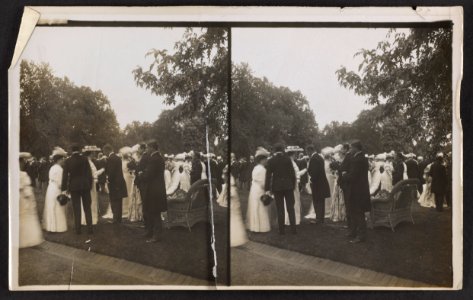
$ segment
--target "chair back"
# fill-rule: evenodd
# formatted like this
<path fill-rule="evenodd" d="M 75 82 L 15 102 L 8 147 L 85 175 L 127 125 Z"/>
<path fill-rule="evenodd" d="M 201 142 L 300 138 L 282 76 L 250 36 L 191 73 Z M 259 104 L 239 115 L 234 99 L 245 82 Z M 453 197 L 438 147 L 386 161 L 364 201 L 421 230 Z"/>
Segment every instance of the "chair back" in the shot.
<path fill-rule="evenodd" d="M 392 203 L 393 203 L 392 209 L 395 210 L 409 208 L 413 200 L 415 200 L 417 195 L 417 188 L 419 181 L 418 179 L 406 179 L 408 180 L 403 180 L 397 183 L 393 188 L 391 192 Z"/>
<path fill-rule="evenodd" d="M 188 210 L 193 210 L 191 209 L 196 208 L 207 207 L 209 199 L 208 198 L 210 194 L 209 191 L 209 180 L 207 179 L 197 180 L 194 184 L 192 184 L 186 196 L 186 201 L 188 204 Z M 212 185 L 216 185 L 216 181 L 212 179 Z"/>

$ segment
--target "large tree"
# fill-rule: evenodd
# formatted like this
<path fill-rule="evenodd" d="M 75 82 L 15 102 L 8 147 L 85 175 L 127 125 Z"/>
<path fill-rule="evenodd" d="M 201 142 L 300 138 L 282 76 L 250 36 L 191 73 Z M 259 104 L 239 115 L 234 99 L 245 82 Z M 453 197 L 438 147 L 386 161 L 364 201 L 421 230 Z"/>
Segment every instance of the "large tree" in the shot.
<path fill-rule="evenodd" d="M 20 67 L 20 150 L 31 152 L 35 155 L 45 156 L 50 154 L 53 147 L 58 146 L 69 148 L 73 143 L 102 145 L 109 142 L 117 147 L 120 143 L 120 131 L 116 116 L 106 96 L 100 91 L 93 91 L 89 87 L 77 86 L 67 78 L 59 78 L 54 75 L 52 70 L 46 63 L 38 64 L 22 60 Z"/>
<path fill-rule="evenodd" d="M 140 66 L 133 70 L 134 79 L 137 85 L 146 89 L 157 96 L 161 96 L 165 104 L 172 105 L 181 104 L 177 118 L 188 119 L 195 117 L 201 118 L 209 125 L 211 137 L 226 137 L 228 128 L 227 124 L 228 100 L 227 92 L 228 88 L 228 33 L 226 28 L 187 28 L 181 40 L 175 43 L 173 51 L 153 49 L 146 54 L 153 57 L 153 61 L 150 66 L 144 69 Z"/>
<path fill-rule="evenodd" d="M 318 136 L 318 128 L 313 111 L 310 109 L 307 99 L 298 91 L 292 91 L 286 87 L 277 87 L 266 79 L 253 76 L 247 64 L 233 66 L 232 82 L 231 141 L 232 152 L 240 156 L 247 156 L 254 153 L 256 147 L 261 146 L 270 148 L 276 143 L 281 142 L 291 145 L 298 145 L 303 147 L 317 140 Z"/>
<path fill-rule="evenodd" d="M 384 41 L 379 42 L 375 49 L 362 49 L 354 55 L 363 58 L 357 71 L 349 71 L 343 66 L 336 72 L 341 85 L 352 90 L 358 95 L 365 96 L 367 104 L 378 105 L 384 102 L 383 112 L 378 115 L 380 121 L 399 112 L 404 120 L 393 125 L 414 145 L 420 144 L 417 148 L 428 149 L 432 152 L 443 150 L 451 143 L 452 103 L 451 71 L 452 59 L 452 33 L 451 28 L 412 28 L 408 33 L 391 30 Z M 383 139 L 390 139 L 390 136 L 383 136 Z"/>

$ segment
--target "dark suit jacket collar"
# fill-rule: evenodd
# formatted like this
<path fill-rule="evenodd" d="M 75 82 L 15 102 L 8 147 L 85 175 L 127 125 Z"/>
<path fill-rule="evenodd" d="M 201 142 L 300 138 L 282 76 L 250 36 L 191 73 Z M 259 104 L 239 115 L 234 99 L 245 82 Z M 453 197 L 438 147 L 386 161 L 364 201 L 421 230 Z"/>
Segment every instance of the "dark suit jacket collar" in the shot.
<path fill-rule="evenodd" d="M 159 153 L 158 149 L 157 151 L 152 152 L 150 156 L 155 156 L 156 154 L 160 154 Z"/>

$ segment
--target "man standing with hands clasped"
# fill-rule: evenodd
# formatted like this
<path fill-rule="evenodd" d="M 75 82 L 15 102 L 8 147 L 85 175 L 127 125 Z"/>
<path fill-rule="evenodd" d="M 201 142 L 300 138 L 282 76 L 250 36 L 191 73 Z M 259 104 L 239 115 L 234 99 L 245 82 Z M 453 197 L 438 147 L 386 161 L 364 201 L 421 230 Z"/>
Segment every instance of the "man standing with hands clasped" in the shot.
<path fill-rule="evenodd" d="M 122 162 L 121 158 L 114 153 L 111 145 L 108 144 L 103 147 L 104 154 L 107 156 L 107 160 L 105 169 L 108 179 L 109 193 L 110 199 L 110 203 L 113 215 L 113 220 L 114 224 L 118 224 L 122 222 L 122 204 L 123 198 L 127 197 L 128 193 L 126 183 L 124 179 L 122 166 Z"/>
<path fill-rule="evenodd" d="M 266 194 L 270 195 L 272 191 L 274 195 L 277 211 L 279 230 L 279 234 L 285 234 L 285 227 L 284 200 L 286 203 L 286 207 L 290 223 L 291 232 L 296 235 L 295 214 L 294 205 L 295 201 L 294 196 L 294 190 L 296 183 L 296 174 L 291 160 L 284 152 L 284 147 L 281 143 L 274 146 L 275 152 L 274 156 L 269 160 L 266 167 L 267 169 L 265 181 L 265 188 Z"/>
<path fill-rule="evenodd" d="M 90 193 L 93 182 L 92 172 L 87 158 L 81 155 L 80 152 L 81 147 L 75 144 L 72 148 L 72 155 L 64 162 L 63 175 L 61 189 L 64 194 L 69 192 L 71 196 L 71 200 L 73 209 L 74 221 L 74 226 L 76 234 L 81 234 L 81 201 L 84 210 L 88 235 L 93 233 L 92 225 L 91 202 L 91 193 Z"/>
<path fill-rule="evenodd" d="M 319 149 L 314 149 L 314 146 L 309 146 L 307 149 L 311 156 L 309 163 L 308 169 L 308 173 L 310 177 L 312 194 L 313 199 L 313 203 L 316 215 L 316 224 L 323 224 L 325 216 L 325 198 L 330 197 L 330 189 L 326 175 L 325 170 L 325 163 L 323 158 L 319 154 Z"/>
<path fill-rule="evenodd" d="M 369 163 L 362 150 L 362 144 L 358 141 L 352 142 L 350 147 L 351 155 L 347 171 L 343 171 L 342 175 L 342 179 L 346 184 L 346 188 L 349 194 L 348 202 L 346 202 L 349 234 L 350 242 L 353 243 L 357 243 L 365 241 L 366 235 L 366 229 L 365 212 L 370 211 L 371 206 L 368 176 Z"/>

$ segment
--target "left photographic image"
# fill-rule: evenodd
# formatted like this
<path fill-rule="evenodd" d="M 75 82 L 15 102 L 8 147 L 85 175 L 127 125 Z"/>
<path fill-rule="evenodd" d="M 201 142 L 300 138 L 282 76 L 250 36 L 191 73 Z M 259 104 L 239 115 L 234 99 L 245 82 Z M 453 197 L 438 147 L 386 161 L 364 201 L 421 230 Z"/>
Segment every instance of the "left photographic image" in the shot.
<path fill-rule="evenodd" d="M 16 86 L 10 92 L 10 143 L 15 143 L 9 155 L 18 157 L 10 160 L 10 219 L 11 289 L 54 289 L 123 288 L 127 286 L 209 288 L 229 284 L 228 257 L 228 210 L 225 198 L 224 170 L 228 160 L 228 80 L 229 76 L 228 29 L 217 27 L 181 27 L 107 26 L 88 25 L 37 26 L 11 72 L 10 85 Z"/>

